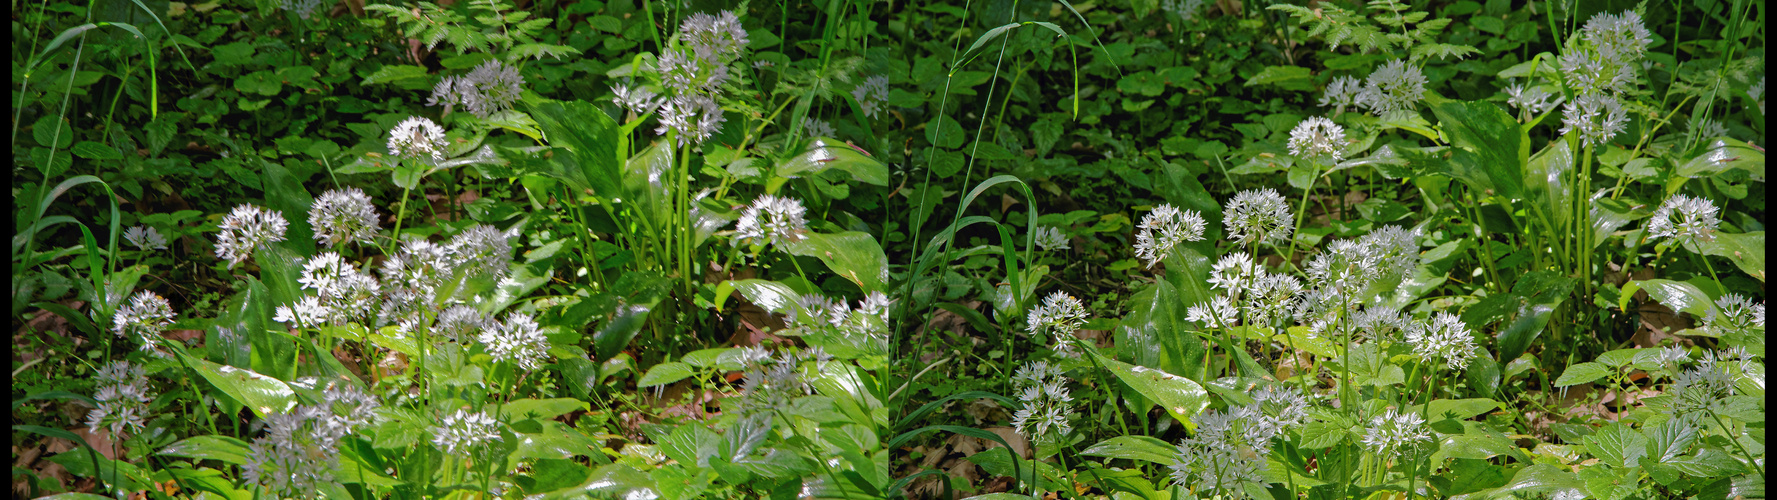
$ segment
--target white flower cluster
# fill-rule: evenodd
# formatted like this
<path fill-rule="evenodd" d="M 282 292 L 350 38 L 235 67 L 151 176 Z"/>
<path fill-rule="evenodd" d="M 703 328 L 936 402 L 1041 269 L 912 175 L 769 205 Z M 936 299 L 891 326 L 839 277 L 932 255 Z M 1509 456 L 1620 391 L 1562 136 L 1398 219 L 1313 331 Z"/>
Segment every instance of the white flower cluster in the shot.
<path fill-rule="evenodd" d="M 1064 234 L 1060 228 L 1049 226 L 1038 226 L 1034 232 L 1034 236 L 1035 244 L 1044 251 L 1065 250 L 1070 248 L 1070 243 L 1068 237 Z"/>
<path fill-rule="evenodd" d="M 401 158 L 417 160 L 423 159 L 435 162 L 444 160 L 447 144 L 444 129 L 428 118 L 413 116 L 402 121 L 391 131 L 387 146 L 390 155 Z"/>
<path fill-rule="evenodd" d="M 1682 417 L 1701 412 L 1719 412 L 1726 408 L 1727 398 L 1738 393 L 1736 383 L 1757 365 L 1756 358 L 1742 347 L 1725 351 L 1706 351 L 1695 367 L 1679 373 L 1665 390 L 1666 395 L 1671 396 L 1672 414 Z"/>
<path fill-rule="evenodd" d="M 440 426 L 432 428 L 433 444 L 446 453 L 452 455 L 467 455 L 481 450 L 485 446 L 494 441 L 504 441 L 499 431 L 500 423 L 485 413 L 468 411 L 461 409 L 441 419 Z"/>
<path fill-rule="evenodd" d="M 1577 132 L 1584 143 L 1590 147 L 1606 144 L 1625 129 L 1627 117 L 1620 101 L 1621 94 L 1633 91 L 1638 77 L 1636 71 L 1651 39 L 1639 15 L 1632 11 L 1625 11 L 1620 14 L 1600 13 L 1592 17 L 1581 31 L 1581 43 L 1569 44 L 1559 58 L 1560 71 L 1567 87 L 1576 97 L 1564 106 L 1562 134 Z"/>
<path fill-rule="evenodd" d="M 671 95 L 655 100 L 652 91 L 613 87 L 620 105 L 639 114 L 658 107 L 659 125 L 655 131 L 659 135 L 675 132 L 679 146 L 701 144 L 718 131 L 725 120 L 717 100 L 730 76 L 729 66 L 742 56 L 749 40 L 737 16 L 731 11 L 723 11 L 715 15 L 697 13 L 687 17 L 680 25 L 676 37 L 683 44 L 663 49 L 655 63 L 655 72 L 661 84 Z"/>
<path fill-rule="evenodd" d="M 1605 94 L 1581 94 L 1564 106 L 1563 127 L 1559 130 L 1563 134 L 1577 132 L 1583 144 L 1590 146 L 1602 146 L 1624 130 L 1628 122 L 1627 114 L 1616 97 Z"/>
<path fill-rule="evenodd" d="M 150 291 L 142 291 L 133 296 L 128 302 L 117 309 L 113 316 L 112 331 L 116 336 L 131 338 L 137 342 L 139 350 L 157 353 L 161 334 L 172 321 L 175 316 L 170 304 L 166 299 Z"/>
<path fill-rule="evenodd" d="M 508 109 L 518 100 L 523 90 L 524 79 L 516 67 L 510 66 L 498 60 L 489 60 L 478 66 L 465 75 L 445 77 L 434 88 L 432 95 L 427 102 L 428 106 L 444 105 L 444 114 L 449 114 L 455 106 L 460 105 L 479 118 L 486 118 L 495 113 Z"/>
<path fill-rule="evenodd" d="M 889 92 L 888 81 L 886 77 L 881 75 L 876 75 L 867 78 L 850 93 L 858 103 L 866 117 L 875 118 L 880 114 L 887 103 Z"/>
<path fill-rule="evenodd" d="M 315 327 L 323 325 L 340 325 L 353 321 L 367 321 L 374 310 L 382 287 L 375 277 L 362 271 L 335 252 L 324 252 L 306 261 L 299 281 L 304 289 L 314 291 L 316 295 L 304 296 L 291 306 L 278 306 L 274 311 L 274 321 L 289 323 L 299 327 Z"/>
<path fill-rule="evenodd" d="M 1384 116 L 1408 114 L 1414 111 L 1418 102 L 1423 98 L 1427 81 L 1420 69 L 1401 60 L 1393 60 L 1376 69 L 1365 81 L 1364 85 L 1354 96 L 1355 103 L 1378 116 Z"/>
<path fill-rule="evenodd" d="M 268 415 L 265 420 L 267 434 L 250 444 L 242 471 L 247 483 L 263 487 L 264 491 L 279 498 L 311 498 L 319 485 L 332 483 L 339 466 L 339 443 L 356 431 L 373 423 L 375 410 L 381 405 L 376 399 L 348 385 L 335 382 L 325 388 L 319 405 L 301 405 L 286 413 Z"/>
<path fill-rule="evenodd" d="M 440 313 L 453 302 L 471 299 L 464 284 L 476 280 L 499 280 L 505 276 L 511 263 L 513 247 L 510 239 L 516 236 L 516 230 L 502 231 L 490 226 L 478 225 L 456 235 L 450 242 L 442 245 L 419 239 L 407 240 L 395 255 L 385 260 L 381 270 L 384 286 L 384 292 L 378 324 L 407 322 L 406 332 L 426 325 L 418 324 L 423 316 L 434 316 L 440 324 L 445 319 L 443 315 L 421 315 L 422 312 Z M 444 340 L 463 341 L 473 330 L 457 329 L 455 336 L 443 336 Z"/>
<path fill-rule="evenodd" d="M 760 246 L 769 245 L 781 246 L 804 239 L 803 233 L 807 232 L 806 210 L 800 201 L 793 198 L 775 196 L 767 194 L 760 196 L 743 212 L 737 223 L 733 244 L 749 243 Z"/>
<path fill-rule="evenodd" d="M 123 235 L 124 239 L 133 246 L 137 247 L 139 251 L 162 250 L 167 249 L 168 241 L 156 228 L 141 226 L 131 226 Z"/>
<path fill-rule="evenodd" d="M 1223 223 L 1230 240 L 1242 245 L 1257 243 L 1279 245 L 1289 242 L 1294 229 L 1288 202 L 1272 188 L 1241 191 L 1224 206 Z"/>
<path fill-rule="evenodd" d="M 309 221 L 313 229 L 315 238 L 328 248 L 355 241 L 365 241 L 377 235 L 379 228 L 375 207 L 370 197 L 356 187 L 328 190 L 315 199 L 309 212 Z"/>
<path fill-rule="evenodd" d="M 1063 356 L 1073 358 L 1079 355 L 1077 347 L 1073 345 L 1073 333 L 1083 326 L 1089 316 L 1082 302 L 1065 292 L 1057 291 L 1047 297 L 1044 302 L 1030 311 L 1027 317 L 1027 332 L 1033 336 L 1048 336 L 1053 339 L 1055 352 Z"/>
<path fill-rule="evenodd" d="M 1547 90 L 1541 86 L 1526 86 L 1515 83 L 1504 89 L 1508 96 L 1508 104 L 1522 111 L 1532 115 L 1538 115 L 1564 101 L 1563 97 L 1558 93 Z"/>
<path fill-rule="evenodd" d="M 220 222 L 215 252 L 219 258 L 230 261 L 230 269 L 246 260 L 256 248 L 261 245 L 284 240 L 288 224 L 280 212 L 265 209 L 248 204 L 238 206 Z"/>
<path fill-rule="evenodd" d="M 665 101 L 658 98 L 658 94 L 648 88 L 637 85 L 627 79 L 623 83 L 615 84 L 610 88 L 614 95 L 613 102 L 620 107 L 638 116 L 652 112 Z"/>
<path fill-rule="evenodd" d="M 743 376 L 744 381 L 738 398 L 731 399 L 735 402 L 735 413 L 745 416 L 787 407 L 795 399 L 810 394 L 811 390 L 804 378 L 799 365 L 803 358 L 787 351 L 777 358 L 772 358 L 769 352 L 758 346 L 743 348 L 742 357 L 747 369 Z M 819 361 L 825 354 L 811 350 L 805 353 L 807 358 Z"/>
<path fill-rule="evenodd" d="M 803 122 L 803 136 L 811 138 L 828 137 L 835 137 L 837 133 L 836 129 L 829 123 L 823 120 L 810 117 Z"/>
<path fill-rule="evenodd" d="M 1708 242 L 1713 240 L 1721 222 L 1718 214 L 1719 210 L 1709 199 L 1677 194 L 1666 200 L 1651 218 L 1646 230 L 1650 238 L 1666 238 L 1682 244 Z"/>
<path fill-rule="evenodd" d="M 549 345 L 537 322 L 529 315 L 514 313 L 507 317 L 506 321 L 481 331 L 479 339 L 496 362 L 510 362 L 520 369 L 528 371 L 537 369 L 549 357 L 548 350 Z"/>
<path fill-rule="evenodd" d="M 1202 241 L 1207 224 L 1199 213 L 1189 210 L 1181 211 L 1169 204 L 1162 204 L 1145 216 L 1139 226 L 1134 247 L 1136 256 L 1146 262 L 1149 269 L 1161 261 L 1177 246 L 1187 241 Z"/>
<path fill-rule="evenodd" d="M 1702 329 L 1717 337 L 1738 334 L 1746 334 L 1765 329 L 1765 304 L 1755 303 L 1748 297 L 1734 293 L 1729 293 L 1718 299 L 1703 319 Z"/>
<path fill-rule="evenodd" d="M 658 135 L 664 135 L 669 131 L 677 132 L 677 139 L 680 146 L 691 144 L 700 144 L 717 131 L 724 120 L 720 106 L 711 95 L 697 94 L 686 94 L 664 102 L 658 106 L 658 119 L 659 125 L 655 130 Z"/>
<path fill-rule="evenodd" d="M 115 437 L 127 429 L 139 432 L 144 428 L 147 404 L 155 398 L 149 388 L 145 370 L 126 361 L 113 361 L 96 370 L 95 377 L 101 385 L 93 396 L 97 406 L 87 414 L 86 424 L 90 433 L 97 434 L 102 429 L 109 430 Z"/>
<path fill-rule="evenodd" d="M 1036 361 L 1025 365 L 1015 372 L 1013 378 L 1014 390 L 1023 406 L 1015 412 L 1012 421 L 1014 430 L 1034 442 L 1041 444 L 1062 443 L 1071 432 L 1070 418 L 1073 412 L 1071 395 L 1066 386 L 1068 380 L 1060 368 L 1043 361 Z"/>
<path fill-rule="evenodd" d="M 1208 410 L 1193 417 L 1192 421 L 1197 425 L 1196 433 L 1178 443 L 1174 463 L 1169 464 L 1173 484 L 1192 488 L 1201 496 L 1214 493 L 1224 498 L 1246 498 L 1245 487 L 1249 484 L 1264 485 L 1272 441 L 1286 430 L 1307 422 L 1306 401 L 1295 389 L 1263 389 L 1254 395 L 1255 403 L 1222 411 Z"/>
<path fill-rule="evenodd" d="M 1416 451 L 1420 447 L 1430 443 L 1431 439 L 1430 431 L 1423 418 L 1418 415 L 1389 408 L 1382 414 L 1374 417 L 1362 440 L 1363 444 L 1369 447 L 1371 452 L 1385 460 L 1406 453 Z"/>
<path fill-rule="evenodd" d="M 1405 338 L 1421 361 L 1428 363 L 1443 362 L 1450 370 L 1457 371 L 1463 370 L 1469 361 L 1474 358 L 1477 347 L 1473 335 L 1467 326 L 1458 316 L 1445 312 L 1438 312 L 1425 322 L 1411 323 L 1406 329 Z"/>
<path fill-rule="evenodd" d="M 1344 129 L 1329 119 L 1322 117 L 1310 117 L 1299 123 L 1291 132 L 1291 136 L 1287 144 L 1290 154 L 1300 159 L 1320 162 L 1326 165 L 1336 164 L 1343 160 L 1346 141 Z"/>

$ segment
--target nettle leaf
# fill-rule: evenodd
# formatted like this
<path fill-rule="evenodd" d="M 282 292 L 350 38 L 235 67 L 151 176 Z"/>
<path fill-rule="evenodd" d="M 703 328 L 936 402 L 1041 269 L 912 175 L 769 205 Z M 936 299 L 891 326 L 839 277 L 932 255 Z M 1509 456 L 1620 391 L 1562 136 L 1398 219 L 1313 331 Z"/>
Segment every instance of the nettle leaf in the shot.
<path fill-rule="evenodd" d="M 1608 366 L 1594 362 L 1586 362 L 1569 366 L 1553 384 L 1558 387 L 1564 387 L 1596 381 L 1610 375 L 1612 371 Z"/>
<path fill-rule="evenodd" d="M 1587 437 L 1582 440 L 1589 452 L 1603 462 L 1614 467 L 1635 467 L 1639 465 L 1640 458 L 1646 454 L 1648 439 L 1640 433 L 1620 423 L 1614 423 Z"/>

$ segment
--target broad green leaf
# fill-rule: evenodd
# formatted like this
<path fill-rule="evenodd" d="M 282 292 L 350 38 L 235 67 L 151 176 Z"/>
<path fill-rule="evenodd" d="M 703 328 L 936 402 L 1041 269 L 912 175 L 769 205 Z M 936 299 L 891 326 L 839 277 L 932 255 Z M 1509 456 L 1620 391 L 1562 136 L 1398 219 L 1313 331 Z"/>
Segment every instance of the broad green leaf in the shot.
<path fill-rule="evenodd" d="M 1557 387 L 1564 387 L 1591 382 L 1609 376 L 1612 372 L 1610 368 L 1602 364 L 1594 362 L 1585 362 L 1569 366 L 1553 384 Z"/>
<path fill-rule="evenodd" d="M 558 416 L 571 413 L 577 410 L 590 410 L 589 402 L 570 398 L 532 399 L 527 398 L 506 403 L 500 408 L 501 412 L 515 419 L 533 419 L 541 421 L 552 419 Z"/>
<path fill-rule="evenodd" d="M 1656 301 L 1678 312 L 1688 313 L 1696 317 L 1706 317 L 1713 308 L 1713 300 L 1707 293 L 1690 283 L 1661 279 L 1631 281 L 1623 287 L 1620 308 L 1627 310 L 1626 303 L 1636 290 L 1644 290 Z"/>
<path fill-rule="evenodd" d="M 73 143 L 74 132 L 66 119 L 60 119 L 56 116 L 44 115 L 33 124 L 32 131 L 33 137 L 40 146 L 54 149 L 65 148 Z"/>
<path fill-rule="evenodd" d="M 1704 147 L 1700 153 L 1679 165 L 1675 171 L 1676 175 L 1692 178 L 1708 177 L 1732 169 L 1744 170 L 1751 174 L 1752 180 L 1763 182 L 1765 175 L 1765 156 L 1762 151 L 1741 141 L 1730 139 L 1723 139 L 1715 141 Z"/>
<path fill-rule="evenodd" d="M 248 444 L 238 439 L 226 436 L 205 435 L 192 437 L 165 446 L 155 454 L 219 461 L 237 465 L 246 464 L 246 456 L 249 452 Z"/>
<path fill-rule="evenodd" d="M 1724 477 L 1740 473 L 1747 470 L 1746 466 L 1727 452 L 1716 447 L 1701 447 L 1695 455 L 1681 457 L 1662 463 L 1670 465 L 1682 474 L 1695 477 L 1708 478 Z"/>
<path fill-rule="evenodd" d="M 252 93 L 267 96 L 274 96 L 281 92 L 282 88 L 281 80 L 273 71 L 263 70 L 247 74 L 234 80 L 233 86 L 238 91 L 245 93 Z"/>
<path fill-rule="evenodd" d="M 1309 68 L 1301 66 L 1267 66 L 1260 72 L 1244 82 L 1244 86 L 1249 87 L 1261 85 L 1276 85 L 1287 90 L 1304 90 L 1309 88 L 1313 85 L 1312 78 L 1312 73 Z"/>
<path fill-rule="evenodd" d="M 288 411 L 297 404 L 293 390 L 280 380 L 245 369 L 221 365 L 202 359 L 194 358 L 181 353 L 179 354 L 194 371 L 196 371 L 213 385 L 231 397 L 253 410 L 262 419 L 273 413 L 281 414 Z"/>
<path fill-rule="evenodd" d="M 946 115 L 942 115 L 936 120 L 927 124 L 925 135 L 928 142 L 940 148 L 953 149 L 962 145 L 965 140 L 963 129 L 956 120 Z"/>
<path fill-rule="evenodd" d="M 1156 369 L 1138 366 L 1111 359 L 1092 353 L 1106 369 L 1110 371 L 1126 384 L 1150 400 L 1158 404 L 1171 415 L 1189 428 L 1194 428 L 1191 418 L 1204 409 L 1208 404 L 1207 392 L 1202 386 L 1192 380 Z"/>
<path fill-rule="evenodd" d="M 1572 221 L 1573 198 L 1575 194 L 1571 182 L 1571 173 L 1575 167 L 1575 157 L 1566 140 L 1554 140 L 1545 148 L 1529 158 L 1525 166 L 1524 181 L 1526 207 L 1547 229 L 1564 228 Z"/>
<path fill-rule="evenodd" d="M 1603 462 L 1614 467 L 1635 467 L 1639 465 L 1640 459 L 1647 451 L 1647 438 L 1640 433 L 1620 423 L 1614 423 L 1585 438 L 1583 440 L 1588 451 Z"/>
<path fill-rule="evenodd" d="M 1765 257 L 1765 231 L 1756 231 L 1747 233 L 1717 233 L 1712 241 L 1696 243 L 1703 254 L 1727 258 L 1744 272 L 1764 283 L 1766 274 Z"/>
<path fill-rule="evenodd" d="M 587 102 L 577 101 L 548 101 L 531 104 L 530 115 L 552 145 L 566 147 L 571 153 L 570 166 L 577 168 L 579 182 L 605 200 L 614 200 L 626 198 L 619 147 L 619 126 L 598 107 Z"/>
<path fill-rule="evenodd" d="M 123 159 L 122 154 L 115 148 L 111 146 L 91 141 L 81 141 L 74 144 L 71 150 L 75 155 L 92 160 L 119 160 Z"/>
<path fill-rule="evenodd" d="M 1584 491 L 1586 485 L 1578 476 L 1563 467 L 1546 463 L 1537 463 L 1519 470 L 1507 484 L 1494 491 L 1495 494 L 1520 492 L 1528 494 L 1556 492 L 1566 490 L 1575 490 Z"/>
<path fill-rule="evenodd" d="M 1493 191 L 1509 199 L 1523 199 L 1525 171 L 1519 162 L 1520 130 L 1517 122 L 1495 103 L 1482 101 L 1447 101 L 1431 107 L 1454 148 L 1449 163 L 1449 175 L 1465 182 L 1478 191 Z"/>
<path fill-rule="evenodd" d="M 1592 466 L 1578 470 L 1578 477 L 1584 482 L 1587 492 L 1594 498 L 1601 500 L 1622 500 L 1635 492 L 1638 487 L 1637 480 L 1638 471 L 1631 469 L 1626 470 L 1607 467 Z"/>
<path fill-rule="evenodd" d="M 583 433 L 560 422 L 549 420 L 538 420 L 542 432 L 528 433 L 519 433 L 517 447 L 512 456 L 511 460 L 557 459 L 570 459 L 576 456 L 595 456 L 600 454 L 599 450 L 604 444 L 587 436 Z"/>
<path fill-rule="evenodd" d="M 567 500 L 591 497 L 608 498 L 661 498 L 655 482 L 649 475 L 623 463 L 611 463 L 597 468 L 590 473 L 585 482 L 577 486 L 525 497 L 534 500 Z"/>
<path fill-rule="evenodd" d="M 829 169 L 838 169 L 848 173 L 854 181 L 887 187 L 889 179 L 889 171 L 886 165 L 850 146 L 830 138 L 816 138 L 809 143 L 807 151 L 790 159 L 778 167 L 776 175 L 788 178 L 812 176 Z"/>
<path fill-rule="evenodd" d="M 631 304 L 618 307 L 616 311 L 592 337 L 596 356 L 600 359 L 609 359 L 616 355 L 630 343 L 645 324 L 652 306 L 645 304 Z"/>
<path fill-rule="evenodd" d="M 1159 464 L 1172 464 L 1176 459 L 1176 450 L 1159 439 L 1147 436 L 1117 436 L 1102 441 L 1081 452 L 1086 455 L 1118 459 L 1141 460 Z"/>
<path fill-rule="evenodd" d="M 404 88 L 413 88 L 413 85 L 419 85 L 418 89 L 431 86 L 431 77 L 424 66 L 402 65 L 384 65 L 376 72 L 362 80 L 361 85 L 384 84 L 392 83 L 400 85 Z"/>
<path fill-rule="evenodd" d="M 856 284 L 865 292 L 882 291 L 888 279 L 888 262 L 882 248 L 873 236 L 868 233 L 854 231 L 834 234 L 808 233 L 801 240 L 785 245 L 785 251 L 793 255 L 817 257 L 836 274 Z"/>
<path fill-rule="evenodd" d="M 788 286 L 775 281 L 754 279 L 724 281 L 716 288 L 714 302 L 719 313 L 728 296 L 737 291 L 751 303 L 769 312 L 776 313 L 783 313 L 796 311 L 799 294 Z"/>
<path fill-rule="evenodd" d="M 692 366 L 679 362 L 666 362 L 655 365 L 648 370 L 636 384 L 640 387 L 649 387 L 673 383 L 691 376 L 696 373 Z"/>

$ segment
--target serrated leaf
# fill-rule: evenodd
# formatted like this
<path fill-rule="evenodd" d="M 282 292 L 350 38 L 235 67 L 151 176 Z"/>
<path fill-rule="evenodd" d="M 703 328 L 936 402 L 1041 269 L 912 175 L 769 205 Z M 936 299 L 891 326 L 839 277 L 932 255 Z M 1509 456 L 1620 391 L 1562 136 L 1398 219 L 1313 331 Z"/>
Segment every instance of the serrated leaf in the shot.
<path fill-rule="evenodd" d="M 1640 458 L 1646 453 L 1647 438 L 1641 434 L 1624 425 L 1617 423 L 1604 428 L 1582 440 L 1589 452 L 1603 462 L 1614 467 L 1634 467 L 1639 465 Z"/>

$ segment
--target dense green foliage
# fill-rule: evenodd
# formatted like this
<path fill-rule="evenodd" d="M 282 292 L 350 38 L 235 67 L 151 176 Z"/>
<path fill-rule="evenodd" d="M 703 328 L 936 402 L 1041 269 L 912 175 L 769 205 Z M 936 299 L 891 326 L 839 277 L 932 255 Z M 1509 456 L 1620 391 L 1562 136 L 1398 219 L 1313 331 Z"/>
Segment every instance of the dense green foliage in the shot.
<path fill-rule="evenodd" d="M 13 495 L 34 498 L 1316 498 L 1762 498 L 1764 494 L 1764 3 L 1736 2 L 1214 1 L 723 2 L 696 0 L 218 1 L 97 0 L 14 5 Z"/>

